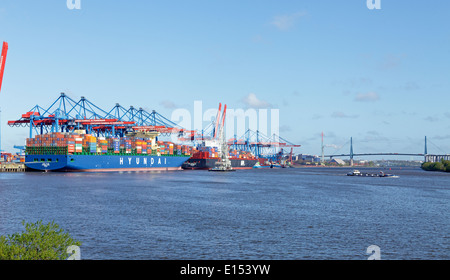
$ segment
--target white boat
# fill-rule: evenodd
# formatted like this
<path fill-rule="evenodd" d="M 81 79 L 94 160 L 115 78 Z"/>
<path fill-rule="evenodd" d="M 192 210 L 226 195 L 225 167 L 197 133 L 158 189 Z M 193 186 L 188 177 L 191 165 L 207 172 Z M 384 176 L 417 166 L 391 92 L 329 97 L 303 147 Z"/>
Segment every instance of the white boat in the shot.
<path fill-rule="evenodd" d="M 398 178 L 399 176 L 391 174 L 386 174 L 382 171 L 381 170 L 378 176 L 381 177 L 387 177 L 394 178 Z"/>
<path fill-rule="evenodd" d="M 354 170 L 351 172 L 347 173 L 347 176 L 361 176 L 361 172 L 358 170 Z"/>

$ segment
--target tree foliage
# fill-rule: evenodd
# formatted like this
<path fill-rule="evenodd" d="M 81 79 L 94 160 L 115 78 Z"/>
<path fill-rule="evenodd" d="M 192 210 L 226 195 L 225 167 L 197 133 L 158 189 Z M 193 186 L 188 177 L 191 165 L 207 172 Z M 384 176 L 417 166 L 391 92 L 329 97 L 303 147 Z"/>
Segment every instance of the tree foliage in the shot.
<path fill-rule="evenodd" d="M 41 220 L 34 223 L 26 223 L 23 221 L 22 223 L 25 227 L 25 231 L 6 236 L 0 236 L 0 260 L 64 260 L 68 258 L 67 248 L 72 245 L 81 246 L 80 242 L 76 241 L 66 232 L 53 222 L 44 225 Z"/>
<path fill-rule="evenodd" d="M 422 164 L 421 168 L 427 171 L 441 171 L 450 172 L 450 161 L 448 160 L 443 160 L 440 162 L 426 162 Z"/>

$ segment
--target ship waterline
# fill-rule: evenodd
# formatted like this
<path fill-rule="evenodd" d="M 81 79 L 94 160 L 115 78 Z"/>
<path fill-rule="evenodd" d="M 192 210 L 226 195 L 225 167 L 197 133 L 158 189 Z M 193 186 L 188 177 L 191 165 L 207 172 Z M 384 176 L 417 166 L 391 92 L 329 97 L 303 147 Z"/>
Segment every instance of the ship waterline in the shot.
<path fill-rule="evenodd" d="M 82 171 L 87 172 L 91 171 L 95 172 L 104 171 L 153 171 L 176 170 L 181 170 L 181 165 L 190 157 L 184 156 L 168 156 L 146 155 L 129 155 L 131 156 L 115 155 L 54 155 L 42 154 L 40 155 L 26 155 L 25 160 L 25 164 L 29 169 L 44 171 Z"/>

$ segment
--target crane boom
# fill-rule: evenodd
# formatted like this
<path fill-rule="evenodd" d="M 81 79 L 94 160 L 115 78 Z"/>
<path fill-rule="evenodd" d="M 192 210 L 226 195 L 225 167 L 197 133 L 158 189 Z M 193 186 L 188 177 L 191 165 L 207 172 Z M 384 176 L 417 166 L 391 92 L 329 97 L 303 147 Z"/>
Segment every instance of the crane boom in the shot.
<path fill-rule="evenodd" d="M 219 108 L 217 113 L 215 126 L 214 135 L 213 137 L 216 138 L 218 134 L 219 123 L 220 119 L 221 109 L 222 105 L 223 104 L 219 103 Z"/>
<path fill-rule="evenodd" d="M 222 131 L 224 126 L 225 121 L 227 106 L 225 103 L 223 114 L 222 117 L 221 126 Z"/>
<path fill-rule="evenodd" d="M 8 44 L 7 42 L 3 42 L 2 53 L 1 51 L 0 62 L 0 92 L 1 90 L 2 83 L 4 71 L 6 59 L 8 48 Z"/>

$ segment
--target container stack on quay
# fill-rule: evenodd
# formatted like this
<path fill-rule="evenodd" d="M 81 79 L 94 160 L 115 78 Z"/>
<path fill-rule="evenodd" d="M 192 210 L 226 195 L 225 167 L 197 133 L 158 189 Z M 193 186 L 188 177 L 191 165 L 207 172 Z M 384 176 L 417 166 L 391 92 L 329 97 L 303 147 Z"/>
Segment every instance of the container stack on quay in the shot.
<path fill-rule="evenodd" d="M 18 154 L 8 153 L 2 152 L 0 158 L 0 163 L 17 162 L 24 162 L 24 157 Z"/>
<path fill-rule="evenodd" d="M 24 155 L 2 152 L 0 155 L 0 172 L 20 172 L 25 171 L 25 164 L 24 166 L 25 159 Z"/>

